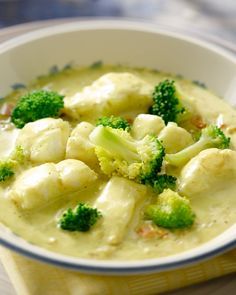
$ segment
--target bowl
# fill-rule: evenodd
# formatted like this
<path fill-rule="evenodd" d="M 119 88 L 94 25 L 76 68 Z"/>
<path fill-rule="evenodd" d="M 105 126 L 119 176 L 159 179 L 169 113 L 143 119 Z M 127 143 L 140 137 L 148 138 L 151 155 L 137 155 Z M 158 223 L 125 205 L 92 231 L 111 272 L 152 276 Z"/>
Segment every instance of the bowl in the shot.
<path fill-rule="evenodd" d="M 57 25 L 28 33 L 15 38 L 0 45 L 0 96 L 4 96 L 11 91 L 11 86 L 16 83 L 27 83 L 38 76 L 47 73 L 52 66 L 57 65 L 60 69 L 71 61 L 80 66 L 89 65 L 96 61 L 100 60 L 108 64 L 122 64 L 132 66 L 153 68 L 182 75 L 190 80 L 200 80 L 216 93 L 224 98 L 233 105 L 236 103 L 235 93 L 236 81 L 236 58 L 230 53 L 211 44 L 181 34 L 159 29 L 152 24 L 115 20 L 87 20 Z M 5 246 L 19 253 L 40 261 L 62 267 L 89 273 L 111 275 L 123 275 L 140 274 L 163 271 L 182 267 L 202 261 L 236 247 L 236 225 L 234 225 L 220 235 L 206 243 L 190 250 L 163 258 L 131 261 L 113 261 L 75 258 L 52 252 L 31 244 L 17 236 L 4 226 L 0 226 L 0 243 Z"/>

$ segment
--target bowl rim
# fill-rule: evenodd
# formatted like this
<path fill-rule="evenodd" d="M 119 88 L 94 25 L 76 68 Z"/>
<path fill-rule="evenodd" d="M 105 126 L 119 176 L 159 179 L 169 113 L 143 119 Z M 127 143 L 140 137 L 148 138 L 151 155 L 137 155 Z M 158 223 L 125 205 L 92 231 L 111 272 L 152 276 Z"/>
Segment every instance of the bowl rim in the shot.
<path fill-rule="evenodd" d="M 32 245 L 24 239 L 23 242 L 27 244 L 26 246 L 18 245 L 4 238 L 0 237 L 0 245 L 5 247 L 32 260 L 48 264 L 61 268 L 80 272 L 90 274 L 112 276 L 135 275 L 149 274 L 169 271 L 170 270 L 180 269 L 189 266 L 208 260 L 226 252 L 235 249 L 236 245 L 236 237 L 229 242 L 219 247 L 216 246 L 211 249 L 202 251 L 196 255 L 192 255 L 192 249 L 179 253 L 181 254 L 171 255 L 166 257 L 145 259 L 134 261 L 130 260 L 129 262 L 121 260 L 118 261 L 112 260 L 113 261 L 74 257 L 69 256 L 51 251 L 38 246 Z M 205 248 L 207 242 L 193 249 Z M 181 256 L 186 256 L 186 254 L 191 254 L 184 258 L 179 258 Z M 174 258 L 178 256 L 178 259 Z M 216 240 L 214 239 L 210 241 Z"/>
<path fill-rule="evenodd" d="M 217 35 L 208 33 L 203 31 L 191 28 L 187 28 L 183 25 L 174 26 L 170 24 L 166 24 L 165 22 L 156 20 L 151 22 L 150 20 L 139 18 L 122 17 L 116 16 L 111 17 L 107 16 L 96 16 L 96 18 L 87 16 L 82 16 L 78 17 L 67 17 L 52 19 L 32 21 L 28 22 L 24 22 L 19 24 L 1 28 L 0 31 L 0 40 L 3 34 L 5 41 L 0 41 L 0 43 L 5 43 L 10 40 L 19 36 L 25 35 L 29 32 L 37 31 L 47 27 L 50 27 L 64 23 L 69 23 L 81 21 L 113 21 L 138 23 L 151 24 L 156 26 L 160 30 L 171 32 L 176 32 L 183 35 L 189 36 L 194 35 L 194 39 L 205 40 L 209 43 L 214 44 L 231 52 L 236 53 L 236 46 L 232 40 L 222 39 Z M 4 37 L 11 34 L 11 37 Z"/>
<path fill-rule="evenodd" d="M 49 26 L 33 30 L 19 35 L 1 43 L 0 44 L 0 55 L 6 51 L 23 44 L 46 37 L 68 32 L 87 30 L 112 30 L 116 29 L 123 30 L 130 30 L 142 32 L 149 32 L 167 36 L 187 42 L 212 51 L 228 59 L 236 65 L 236 56 L 230 49 L 226 49 L 209 41 L 203 40 L 203 38 L 208 36 L 197 31 L 198 36 L 191 36 L 180 28 L 179 30 L 171 26 L 150 22 L 144 19 L 134 20 L 123 18 L 90 18 L 81 18 L 67 23 L 67 18 L 64 19 L 66 23 L 56 23 Z M 210 37 L 212 39 L 219 43 L 219 39 Z M 14 26 L 15 27 L 28 25 L 27 24 L 23 24 Z M 43 21 L 39 21 L 38 23 L 48 22 L 47 20 Z M 4 29 L 6 30 L 10 29 L 10 27 Z"/>
<path fill-rule="evenodd" d="M 222 245 L 213 245 L 207 250 L 200 250 L 198 254 L 192 255 L 193 249 L 199 249 L 216 239 L 210 241 L 190 250 L 182 252 L 176 255 L 172 255 L 161 258 L 155 258 L 132 261 L 99 260 L 73 257 L 53 252 L 31 244 L 25 240 L 21 239 L 24 243 L 17 244 L 13 233 L 11 238 L 4 237 L 0 236 L 0 244 L 12 250 L 30 258 L 57 266 L 87 273 L 111 275 L 129 275 L 159 272 L 179 268 L 209 259 L 220 254 L 236 247 L 236 236 Z M 58 24 L 24 33 L 0 44 L 0 54 L 31 41 L 36 40 L 50 36 L 68 32 L 90 30 L 128 30 L 142 32 L 152 33 L 166 36 L 199 46 L 204 49 L 212 51 L 228 60 L 236 66 L 236 57 L 233 53 L 199 38 L 190 36 L 185 33 L 176 31 L 169 30 L 162 27 L 158 29 L 157 24 L 144 21 L 138 21 L 119 19 L 91 19 L 78 20 L 67 23 Z"/>

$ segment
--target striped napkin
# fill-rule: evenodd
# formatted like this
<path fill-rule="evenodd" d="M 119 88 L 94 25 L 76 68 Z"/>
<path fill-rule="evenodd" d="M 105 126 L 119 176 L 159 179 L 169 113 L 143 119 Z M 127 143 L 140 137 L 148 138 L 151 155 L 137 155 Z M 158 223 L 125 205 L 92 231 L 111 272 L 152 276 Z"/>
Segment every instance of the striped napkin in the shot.
<path fill-rule="evenodd" d="M 0 248 L 0 258 L 13 284 L 18 295 L 122 295 L 146 295 L 157 294 L 201 282 L 231 273 L 236 272 L 236 250 L 234 250 L 205 262 L 182 269 L 155 274 L 146 275 L 124 276 L 123 277 L 109 276 L 88 275 L 63 269 L 33 261 L 12 252 L 6 249 Z"/>

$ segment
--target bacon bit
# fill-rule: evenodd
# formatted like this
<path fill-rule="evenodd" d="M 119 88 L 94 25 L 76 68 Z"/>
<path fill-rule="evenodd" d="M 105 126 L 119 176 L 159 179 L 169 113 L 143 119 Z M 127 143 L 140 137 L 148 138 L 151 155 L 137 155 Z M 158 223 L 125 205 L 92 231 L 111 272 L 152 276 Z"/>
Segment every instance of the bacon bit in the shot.
<path fill-rule="evenodd" d="M 137 231 L 136 231 L 139 236 L 145 238 L 156 238 L 154 237 L 164 238 L 167 234 L 168 236 L 168 232 L 163 229 L 157 228 L 159 227 L 155 227 L 151 224 L 146 224 L 148 223 L 144 224 L 139 228 L 138 227 Z"/>
<path fill-rule="evenodd" d="M 10 103 L 4 103 L 0 108 L 0 115 L 5 116 L 10 116 L 13 109 L 14 108 L 14 104 Z"/>
<path fill-rule="evenodd" d="M 128 118 L 126 119 L 129 124 L 132 124 L 134 120 L 132 118 Z"/>
<path fill-rule="evenodd" d="M 199 129 L 202 129 L 206 127 L 207 126 L 205 122 L 203 120 L 201 116 L 197 115 L 195 116 L 193 116 L 192 120 L 191 118 L 191 123 L 196 127 Z"/>
<path fill-rule="evenodd" d="M 227 125 L 225 124 L 220 124 L 222 125 L 218 126 L 218 128 L 223 129 L 227 128 Z"/>
<path fill-rule="evenodd" d="M 232 134 L 236 132 L 236 127 L 232 126 L 229 127 L 225 130 L 230 134 Z"/>

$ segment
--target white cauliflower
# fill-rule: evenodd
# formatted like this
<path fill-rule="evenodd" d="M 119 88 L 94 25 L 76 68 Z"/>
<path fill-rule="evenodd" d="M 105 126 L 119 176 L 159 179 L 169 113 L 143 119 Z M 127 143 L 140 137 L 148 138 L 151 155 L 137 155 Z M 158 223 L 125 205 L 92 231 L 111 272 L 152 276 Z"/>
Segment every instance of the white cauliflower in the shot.
<path fill-rule="evenodd" d="M 30 161 L 34 163 L 59 162 L 65 158 L 66 143 L 70 133 L 70 127 L 68 122 L 61 120 L 63 119 L 44 118 L 31 123 L 26 124 L 21 130 L 16 141 L 16 145 L 20 145 L 25 151 L 29 156 Z"/>
<path fill-rule="evenodd" d="M 158 137 L 158 138 L 162 143 L 165 149 L 166 153 L 176 153 L 181 150 L 194 143 L 193 139 L 190 133 L 183 128 L 179 127 L 176 123 L 170 122 L 169 122 L 165 128 L 161 131 Z"/>
<path fill-rule="evenodd" d="M 89 134 L 93 131 L 95 127 L 91 124 L 87 122 L 81 122 L 74 128 L 67 142 L 66 151 L 66 158 L 69 159 L 77 159 L 82 161 L 91 166 L 95 166 L 97 163 L 97 157 L 94 150 L 94 146 L 89 139 Z"/>
<path fill-rule="evenodd" d="M 64 98 L 65 107 L 64 112 L 73 118 L 78 119 L 84 118 L 84 117 L 93 119 L 101 116 L 116 115 L 121 115 L 125 113 L 139 113 L 146 112 L 152 103 L 152 95 L 153 87 L 142 79 L 130 73 L 109 73 L 102 76 L 97 80 L 93 82 L 90 86 L 85 87 L 82 91 L 77 93 L 73 96 Z"/>
<path fill-rule="evenodd" d="M 235 183 L 236 179 L 236 152 L 232 150 L 228 149 L 221 150 L 216 148 L 211 148 L 201 152 L 195 157 L 188 162 L 181 172 L 179 183 L 179 188 L 180 192 L 187 196 L 191 197 L 203 193 L 211 193 L 217 190 L 223 189 L 227 189 L 231 184 Z"/>
<path fill-rule="evenodd" d="M 135 119 L 132 126 L 131 132 L 132 136 L 136 139 L 141 139 L 145 137 L 145 136 L 149 134 L 158 135 L 160 132 L 165 126 L 165 124 L 162 118 L 158 116 L 154 115 L 146 114 L 139 114 Z"/>
<path fill-rule="evenodd" d="M 31 209 L 41 207 L 47 205 L 52 202 L 67 194 L 86 189 L 88 185 L 90 185 L 97 179 L 96 173 L 81 161 L 69 159 L 70 160 L 65 160 L 57 164 L 51 163 L 47 163 L 27 170 L 20 175 L 16 180 L 12 188 L 9 192 L 9 197 L 18 205 L 23 209 Z"/>

